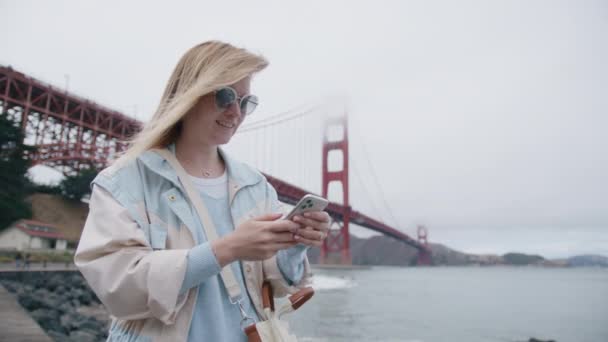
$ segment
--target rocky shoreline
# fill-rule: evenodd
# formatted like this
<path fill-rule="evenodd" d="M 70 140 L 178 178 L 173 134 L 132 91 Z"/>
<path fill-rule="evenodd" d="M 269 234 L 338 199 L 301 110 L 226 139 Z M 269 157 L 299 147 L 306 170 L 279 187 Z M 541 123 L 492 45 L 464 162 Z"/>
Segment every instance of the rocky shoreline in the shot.
<path fill-rule="evenodd" d="M 75 271 L 39 272 L 34 271 L 30 272 L 0 272 L 0 284 L 15 296 L 20 304 L 54 341 L 67 341 L 90 342 L 105 341 L 107 337 L 109 318 L 105 309 L 79 272 Z"/>
<path fill-rule="evenodd" d="M 53 340 L 64 342 L 101 342 L 106 340 L 110 322 L 108 314 L 104 307 L 78 271 L 31 271 L 29 272 L 0 272 L 0 284 L 16 297 L 19 303 Z M 545 340 L 530 338 L 525 342 L 557 342 L 553 340 Z"/>

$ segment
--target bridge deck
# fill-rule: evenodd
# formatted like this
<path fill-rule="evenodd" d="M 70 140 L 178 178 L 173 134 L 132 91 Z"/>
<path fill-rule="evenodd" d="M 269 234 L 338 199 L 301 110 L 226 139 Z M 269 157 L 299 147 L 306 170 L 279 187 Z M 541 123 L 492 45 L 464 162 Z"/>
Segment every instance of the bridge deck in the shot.
<path fill-rule="evenodd" d="M 25 342 L 52 342 L 52 340 L 43 330 L 27 313 L 20 305 L 15 297 L 10 293 L 0 284 L 0 341 Z"/>

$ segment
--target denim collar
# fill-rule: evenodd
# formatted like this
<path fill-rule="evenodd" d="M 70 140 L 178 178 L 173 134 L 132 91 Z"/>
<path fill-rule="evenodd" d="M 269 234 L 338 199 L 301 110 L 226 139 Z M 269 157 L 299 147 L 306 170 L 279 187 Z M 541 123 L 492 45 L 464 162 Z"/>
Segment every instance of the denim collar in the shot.
<path fill-rule="evenodd" d="M 222 148 L 218 148 L 219 152 L 225 163 L 227 169 L 229 185 L 229 190 L 232 194 L 243 187 L 256 184 L 262 180 L 263 176 L 245 164 L 230 157 Z M 182 187 L 176 173 L 169 163 L 160 155 L 152 150 L 148 150 L 137 158 L 150 169 L 180 187 Z M 166 147 L 175 155 L 175 144 L 172 143 Z"/>

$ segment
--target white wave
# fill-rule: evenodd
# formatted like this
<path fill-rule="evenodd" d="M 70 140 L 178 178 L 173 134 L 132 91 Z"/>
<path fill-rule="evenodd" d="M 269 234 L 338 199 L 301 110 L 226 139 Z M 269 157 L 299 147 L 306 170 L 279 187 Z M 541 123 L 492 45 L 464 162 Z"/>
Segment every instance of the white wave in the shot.
<path fill-rule="evenodd" d="M 382 339 L 374 338 L 374 341 L 379 342 L 424 342 L 423 340 L 415 339 L 412 340 L 408 339 L 401 338 L 387 339 Z M 298 337 L 299 342 L 330 342 L 330 339 L 326 338 L 314 337 Z"/>
<path fill-rule="evenodd" d="M 344 277 L 335 277 L 323 275 L 314 275 L 312 285 L 315 291 L 331 290 L 335 290 L 351 288 L 357 285 L 356 284 L 353 279 L 348 278 Z"/>

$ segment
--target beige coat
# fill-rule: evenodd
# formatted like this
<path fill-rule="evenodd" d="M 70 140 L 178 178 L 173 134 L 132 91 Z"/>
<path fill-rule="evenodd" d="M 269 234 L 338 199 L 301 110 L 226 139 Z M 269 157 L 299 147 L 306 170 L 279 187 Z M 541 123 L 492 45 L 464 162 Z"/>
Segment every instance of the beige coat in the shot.
<path fill-rule="evenodd" d="M 201 222 L 187 199 L 174 171 L 162 157 L 149 150 L 133 162 L 121 167 L 113 166 L 102 171 L 93 182 L 93 189 L 90 201 L 90 209 L 75 257 L 75 263 L 99 298 L 113 317 L 110 340 L 124 341 L 186 341 L 197 297 L 198 286 L 179 296 L 179 291 L 185 275 L 188 250 L 195 245 L 192 230 L 201 228 Z M 229 158 L 225 153 L 221 152 L 227 166 L 231 209 L 235 226 L 251 218 L 273 211 L 282 210 L 275 191 L 260 173 L 246 165 Z M 276 297 L 281 297 L 296 292 L 310 283 L 310 267 L 306 259 L 303 280 L 294 286 L 289 285 L 278 268 L 276 256 L 262 262 L 242 261 L 246 288 L 260 318 L 266 319 L 261 300 L 261 287 L 264 279 L 270 280 Z"/>

